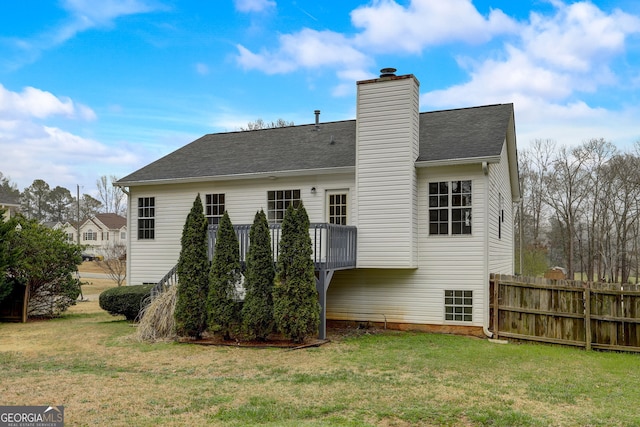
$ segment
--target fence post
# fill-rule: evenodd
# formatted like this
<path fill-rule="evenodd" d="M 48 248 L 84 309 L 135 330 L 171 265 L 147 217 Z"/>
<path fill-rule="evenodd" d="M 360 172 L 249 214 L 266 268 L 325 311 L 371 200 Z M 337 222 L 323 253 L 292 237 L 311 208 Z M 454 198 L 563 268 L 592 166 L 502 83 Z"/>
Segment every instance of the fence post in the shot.
<path fill-rule="evenodd" d="M 585 346 L 586 350 L 591 350 L 592 339 L 591 328 L 591 291 L 590 293 L 591 282 L 587 282 L 584 292 L 585 306 Z"/>
<path fill-rule="evenodd" d="M 499 307 L 498 300 L 499 294 L 499 290 L 500 274 L 492 274 L 493 292 L 494 305 L 493 316 L 493 324 L 494 334 L 493 338 L 498 340 L 499 336 L 499 329 L 498 324 L 499 318 L 498 313 Z"/>

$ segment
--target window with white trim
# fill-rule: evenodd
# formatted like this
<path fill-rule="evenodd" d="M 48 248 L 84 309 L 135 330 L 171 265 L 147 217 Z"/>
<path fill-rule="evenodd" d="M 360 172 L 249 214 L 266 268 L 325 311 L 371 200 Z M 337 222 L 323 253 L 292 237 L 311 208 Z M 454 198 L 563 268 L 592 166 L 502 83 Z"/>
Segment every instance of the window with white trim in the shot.
<path fill-rule="evenodd" d="M 88 229 L 87 231 L 83 233 L 83 240 L 88 241 L 97 241 L 97 232 L 95 232 L 91 229 Z"/>
<path fill-rule="evenodd" d="M 207 219 L 209 225 L 217 225 L 224 214 L 225 208 L 225 194 L 221 193 L 217 194 L 205 194 L 205 215 Z"/>
<path fill-rule="evenodd" d="M 473 291 L 469 290 L 445 290 L 445 321 L 455 321 L 472 322 L 473 298 Z"/>
<path fill-rule="evenodd" d="M 330 224 L 347 225 L 347 193 L 329 193 L 328 196 L 328 221 Z"/>
<path fill-rule="evenodd" d="M 429 235 L 454 235 L 471 234 L 472 203 L 472 180 L 461 180 L 457 181 L 429 182 Z"/>
<path fill-rule="evenodd" d="M 301 200 L 300 197 L 300 189 L 295 190 L 288 190 L 268 191 L 267 194 L 268 201 L 267 208 L 267 213 L 268 221 L 272 223 L 281 223 L 287 208 L 291 205 L 296 209 L 299 205 Z"/>
<path fill-rule="evenodd" d="M 138 199 L 138 240 L 155 239 L 155 197 L 142 197 Z"/>

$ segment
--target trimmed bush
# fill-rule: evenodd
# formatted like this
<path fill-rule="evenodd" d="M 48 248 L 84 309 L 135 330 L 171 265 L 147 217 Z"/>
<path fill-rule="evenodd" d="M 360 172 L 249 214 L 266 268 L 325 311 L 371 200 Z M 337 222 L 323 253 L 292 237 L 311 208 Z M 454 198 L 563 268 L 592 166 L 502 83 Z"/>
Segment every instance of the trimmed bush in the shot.
<path fill-rule="evenodd" d="M 309 218 L 301 201 L 299 206 L 295 209 L 291 204 L 287 209 L 282 224 L 282 230 L 273 299 L 274 305 L 274 318 L 279 331 L 296 343 L 302 343 L 307 336 L 317 332 L 320 319 L 320 308 L 318 300 L 318 295 L 315 285 L 315 275 L 312 254 L 312 244 L 309 234 Z"/>
<path fill-rule="evenodd" d="M 135 321 L 141 309 L 142 301 L 146 298 L 150 296 L 150 291 L 154 285 L 148 284 L 146 285 L 140 285 L 116 287 L 103 291 L 99 297 L 99 305 L 104 310 L 115 316 L 120 315 L 124 315 L 128 321 Z"/>
<path fill-rule="evenodd" d="M 238 240 L 227 211 L 219 221 L 214 254 L 209 277 L 209 291 L 207 303 L 208 313 L 208 326 L 210 331 L 220 333 L 227 341 L 237 332 L 241 323 L 241 297 L 236 289 L 242 280 Z"/>
<path fill-rule="evenodd" d="M 246 337 L 251 339 L 265 340 L 274 329 L 273 306 L 273 292 L 275 271 L 271 247 L 271 236 L 266 215 L 262 209 L 255 216 L 253 225 L 250 230 L 250 245 L 247 253 L 245 279 L 245 286 L 246 292 L 242 312 L 243 330 Z"/>
<path fill-rule="evenodd" d="M 204 215 L 200 194 L 198 193 L 184 224 L 181 240 L 181 250 L 178 261 L 177 268 L 178 280 L 177 299 L 174 313 L 176 332 L 179 336 L 200 338 L 206 327 L 206 303 L 208 292 L 209 271 L 210 267 L 207 252 L 208 248 L 207 237 L 207 221 Z"/>

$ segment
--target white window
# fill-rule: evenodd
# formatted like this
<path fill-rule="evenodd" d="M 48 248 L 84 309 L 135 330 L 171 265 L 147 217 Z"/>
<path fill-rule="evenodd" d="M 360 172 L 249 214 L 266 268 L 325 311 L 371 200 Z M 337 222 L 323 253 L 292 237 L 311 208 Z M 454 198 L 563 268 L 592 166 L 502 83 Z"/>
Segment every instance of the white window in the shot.
<path fill-rule="evenodd" d="M 429 183 L 429 235 L 450 235 L 471 234 L 472 226 L 471 222 L 472 214 L 472 180 L 463 180 L 461 181 L 453 181 L 433 182 Z"/>
<path fill-rule="evenodd" d="M 455 321 L 472 322 L 473 297 L 473 291 L 469 290 L 445 290 L 445 321 Z"/>
<path fill-rule="evenodd" d="M 331 192 L 327 194 L 327 201 L 328 213 L 327 217 L 330 224 L 347 225 L 347 215 L 348 209 L 347 202 L 348 194 L 345 192 Z"/>
<path fill-rule="evenodd" d="M 85 231 L 83 234 L 83 240 L 88 241 L 97 241 L 97 232 L 95 232 L 91 229 L 88 229 L 86 233 Z"/>
<path fill-rule="evenodd" d="M 209 225 L 213 225 L 218 224 L 220 219 L 223 215 L 225 210 L 225 194 L 205 194 L 205 215 L 207 219 Z"/>
<path fill-rule="evenodd" d="M 155 197 L 143 197 L 138 199 L 138 239 L 142 240 L 149 239 L 154 239 L 155 235 Z"/>
<path fill-rule="evenodd" d="M 287 208 L 291 205 L 296 208 L 299 206 L 301 200 L 300 197 L 300 189 L 295 190 L 290 190 L 268 191 L 267 197 L 268 199 L 268 209 L 267 213 L 268 221 L 272 223 L 281 223 Z"/>

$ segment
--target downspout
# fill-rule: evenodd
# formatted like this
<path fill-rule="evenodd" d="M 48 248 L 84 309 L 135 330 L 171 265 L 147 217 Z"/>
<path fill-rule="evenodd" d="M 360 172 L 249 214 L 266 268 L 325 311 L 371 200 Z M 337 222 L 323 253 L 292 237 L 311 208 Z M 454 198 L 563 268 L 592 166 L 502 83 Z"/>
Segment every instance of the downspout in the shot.
<path fill-rule="evenodd" d="M 483 328 L 483 332 L 487 337 L 492 338 L 493 334 L 489 329 L 490 299 L 489 290 L 490 292 L 489 279 L 489 223 L 490 213 L 489 190 L 490 185 L 489 174 L 489 167 L 486 161 L 482 163 L 482 169 L 485 179 L 484 194 L 485 205 L 484 226 L 484 251 L 485 257 L 483 269 L 483 277 L 486 284 L 484 311 Z"/>
<path fill-rule="evenodd" d="M 123 193 L 127 195 L 127 239 L 126 246 L 127 250 L 126 267 L 126 271 L 127 285 L 131 285 L 130 281 L 131 275 L 131 257 L 130 259 L 131 251 L 131 215 L 132 203 L 130 197 L 130 192 L 124 187 L 120 187 Z"/>

